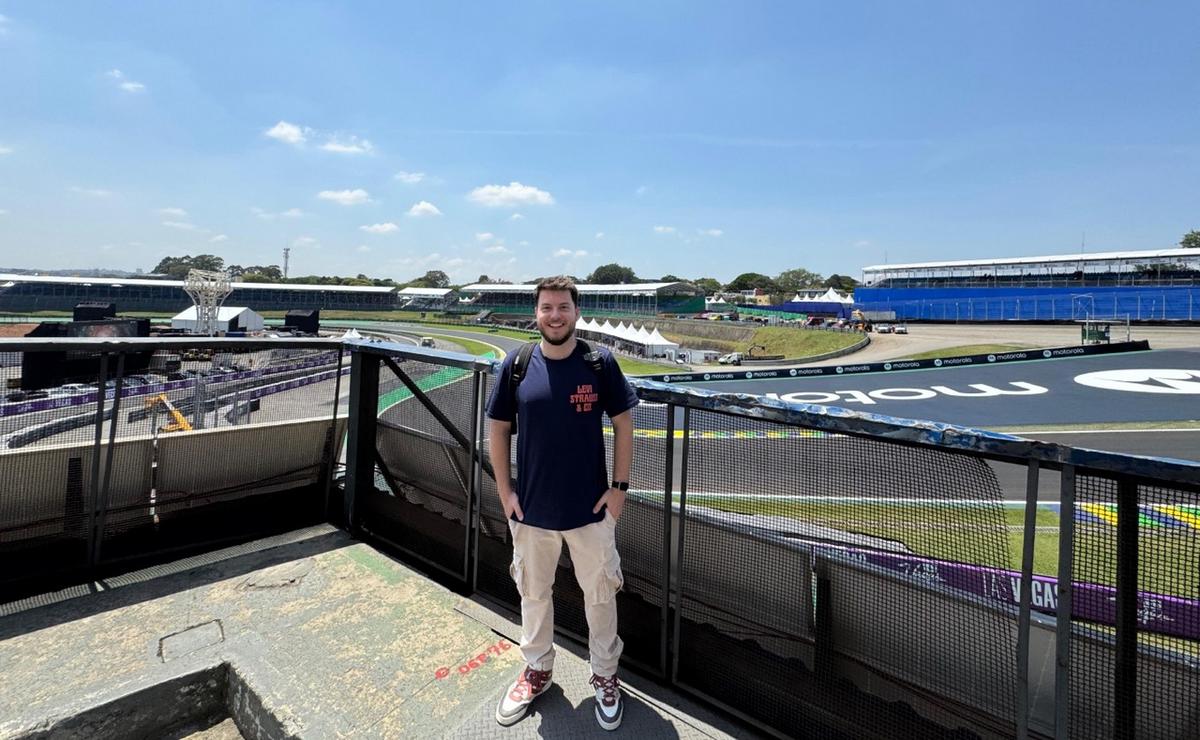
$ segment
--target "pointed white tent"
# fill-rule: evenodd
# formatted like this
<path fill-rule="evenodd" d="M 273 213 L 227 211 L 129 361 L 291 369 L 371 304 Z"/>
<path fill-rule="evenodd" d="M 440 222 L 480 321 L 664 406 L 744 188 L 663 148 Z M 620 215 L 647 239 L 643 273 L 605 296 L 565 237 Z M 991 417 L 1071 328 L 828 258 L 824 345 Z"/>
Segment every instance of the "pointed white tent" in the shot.
<path fill-rule="evenodd" d="M 350 328 L 343 334 L 342 339 L 361 339 L 362 335 L 354 328 Z"/>

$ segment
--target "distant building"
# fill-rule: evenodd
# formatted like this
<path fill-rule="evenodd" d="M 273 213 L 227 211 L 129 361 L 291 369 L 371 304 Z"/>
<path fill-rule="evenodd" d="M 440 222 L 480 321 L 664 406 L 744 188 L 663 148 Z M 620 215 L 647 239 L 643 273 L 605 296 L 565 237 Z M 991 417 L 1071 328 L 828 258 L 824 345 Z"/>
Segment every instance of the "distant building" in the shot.
<path fill-rule="evenodd" d="M 862 283 L 854 290 L 855 304 L 867 312 L 890 312 L 895 318 L 952 321 L 1123 319 L 1150 321 L 1200 320 L 1200 249 L 1177 249 L 1074 254 L 864 266 Z"/>
<path fill-rule="evenodd" d="M 263 317 L 259 314 L 246 307 L 224 306 L 218 309 L 215 331 L 220 332 L 243 331 L 247 332 L 260 331 L 266 326 Z M 192 306 L 173 317 L 171 321 L 171 329 L 195 332 L 197 329 L 197 314 L 196 307 Z"/>
<path fill-rule="evenodd" d="M 443 311 L 452 306 L 456 301 L 456 297 L 451 289 L 445 288 L 427 288 L 407 287 L 396 291 L 396 300 L 397 308 L 409 310 L 434 311 Z"/>
<path fill-rule="evenodd" d="M 580 307 L 584 315 L 619 315 L 623 314 L 653 316 L 663 313 L 699 313 L 705 310 L 704 292 L 689 282 L 604 285 L 600 284 L 579 284 Z M 533 315 L 536 285 L 488 284 L 464 285 L 460 292 L 465 296 L 458 308 L 474 311 L 488 310 L 501 314 Z"/>
<path fill-rule="evenodd" d="M 177 312 L 193 304 L 183 289 L 184 281 L 135 278 L 63 277 L 7 273 L 0 275 L 0 311 L 25 312 L 44 310 L 72 311 L 78 303 L 95 301 L 116 303 L 121 311 L 146 311 Z M 320 309 L 333 310 L 388 310 L 397 308 L 397 289 L 393 287 L 319 285 L 282 283 L 249 283 L 233 282 L 228 302 L 258 310 Z"/>

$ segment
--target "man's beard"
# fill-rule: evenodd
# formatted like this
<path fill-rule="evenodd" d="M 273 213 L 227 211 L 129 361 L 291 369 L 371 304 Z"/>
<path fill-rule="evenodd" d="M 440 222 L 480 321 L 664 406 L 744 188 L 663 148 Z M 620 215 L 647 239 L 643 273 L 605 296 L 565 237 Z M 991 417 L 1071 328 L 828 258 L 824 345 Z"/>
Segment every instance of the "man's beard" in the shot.
<path fill-rule="evenodd" d="M 539 331 L 544 341 L 553 346 L 560 346 L 566 343 L 573 335 L 575 331 L 574 325 L 568 323 L 566 326 L 567 330 L 561 339 L 554 339 L 547 335 L 546 331 L 539 325 Z"/>

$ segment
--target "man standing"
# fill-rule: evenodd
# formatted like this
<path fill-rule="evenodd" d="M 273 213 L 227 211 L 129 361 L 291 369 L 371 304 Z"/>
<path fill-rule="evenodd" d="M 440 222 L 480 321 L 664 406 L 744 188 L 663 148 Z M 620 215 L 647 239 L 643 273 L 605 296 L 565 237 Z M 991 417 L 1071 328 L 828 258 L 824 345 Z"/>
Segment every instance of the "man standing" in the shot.
<path fill-rule="evenodd" d="M 616 673 L 623 643 L 617 634 L 616 594 L 623 582 L 614 531 L 624 507 L 632 456 L 632 409 L 639 401 L 608 350 L 591 351 L 573 335 L 579 315 L 577 287 L 566 277 L 544 278 L 536 287 L 535 317 L 542 340 L 529 351 L 508 354 L 489 398 L 490 438 L 489 448 L 500 500 L 512 533 L 514 555 L 510 571 L 521 597 L 522 635 L 520 647 L 526 666 L 501 698 L 495 718 L 506 727 L 523 718 L 530 703 L 551 685 L 554 659 L 552 590 L 563 541 L 568 544 L 577 580 L 583 592 L 588 629 L 592 684 L 596 691 L 595 717 L 602 728 L 613 731 L 622 723 L 623 703 Z M 612 477 L 607 476 L 602 417 L 607 412 L 614 432 Z M 514 492 L 510 472 L 510 437 L 516 416 L 518 481 Z"/>

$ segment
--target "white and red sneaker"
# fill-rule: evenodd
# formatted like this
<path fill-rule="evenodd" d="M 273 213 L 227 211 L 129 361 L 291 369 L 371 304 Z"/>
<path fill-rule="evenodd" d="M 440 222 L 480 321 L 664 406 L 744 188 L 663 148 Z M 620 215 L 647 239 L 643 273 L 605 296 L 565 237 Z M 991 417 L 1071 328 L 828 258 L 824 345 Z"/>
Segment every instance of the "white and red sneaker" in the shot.
<path fill-rule="evenodd" d="M 547 690 L 552 683 L 552 671 L 537 671 L 527 665 L 514 682 L 510 685 L 500 701 L 496 713 L 496 719 L 498 723 L 504 726 L 512 725 L 524 717 L 531 702 Z"/>
<path fill-rule="evenodd" d="M 591 685 L 596 689 L 595 715 L 598 723 L 602 729 L 610 731 L 616 729 L 620 726 L 623 715 L 623 701 L 619 681 L 616 675 L 605 677 L 593 674 L 590 680 Z"/>

